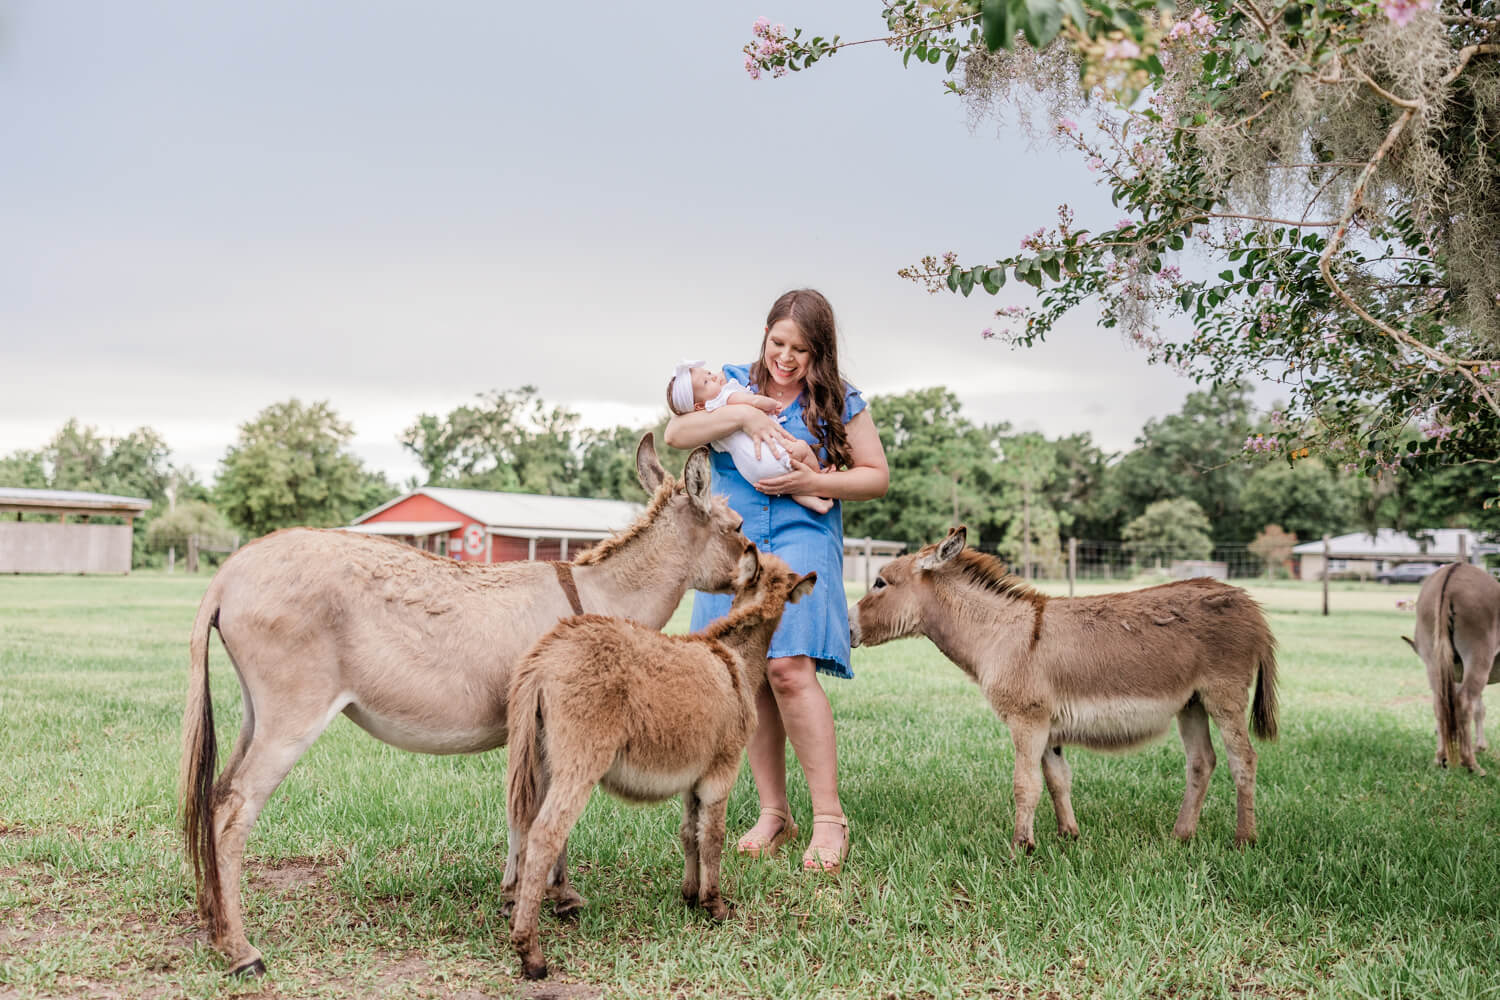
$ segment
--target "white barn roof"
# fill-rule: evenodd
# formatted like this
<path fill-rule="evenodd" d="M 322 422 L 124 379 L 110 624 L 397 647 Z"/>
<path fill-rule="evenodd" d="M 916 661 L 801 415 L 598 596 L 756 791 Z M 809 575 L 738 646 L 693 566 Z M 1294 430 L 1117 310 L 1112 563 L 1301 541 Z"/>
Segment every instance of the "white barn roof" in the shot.
<path fill-rule="evenodd" d="M 633 502 L 605 499 L 566 497 L 435 487 L 425 487 L 395 499 L 355 519 L 353 525 L 357 526 L 383 511 L 415 495 L 424 495 L 485 525 L 492 533 L 516 535 L 522 537 L 544 535 L 551 537 L 603 537 L 626 528 L 643 512 L 645 506 Z"/>
<path fill-rule="evenodd" d="M 1373 535 L 1361 531 L 1329 538 L 1330 555 L 1335 558 L 1419 557 L 1424 556 L 1457 558 L 1459 551 L 1459 537 L 1465 535 L 1465 550 L 1472 557 L 1481 547 L 1478 533 L 1467 529 L 1436 529 L 1419 533 L 1430 540 L 1425 546 L 1411 535 L 1391 529 L 1381 529 Z M 1323 544 L 1320 539 L 1296 545 L 1292 551 L 1304 554 L 1322 554 Z"/>

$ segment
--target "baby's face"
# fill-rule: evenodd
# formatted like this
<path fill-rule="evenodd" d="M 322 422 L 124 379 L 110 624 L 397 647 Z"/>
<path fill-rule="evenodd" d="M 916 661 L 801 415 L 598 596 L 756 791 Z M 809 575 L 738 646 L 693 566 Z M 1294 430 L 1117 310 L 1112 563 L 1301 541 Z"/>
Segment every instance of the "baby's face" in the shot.
<path fill-rule="evenodd" d="M 691 370 L 694 404 L 703 404 L 714 398 L 722 388 L 726 380 L 723 374 L 706 368 L 698 367 Z"/>

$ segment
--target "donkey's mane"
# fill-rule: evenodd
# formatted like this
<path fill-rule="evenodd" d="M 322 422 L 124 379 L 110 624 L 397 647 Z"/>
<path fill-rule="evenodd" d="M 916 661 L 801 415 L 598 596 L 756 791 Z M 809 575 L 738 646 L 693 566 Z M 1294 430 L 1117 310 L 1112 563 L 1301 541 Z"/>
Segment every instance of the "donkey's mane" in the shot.
<path fill-rule="evenodd" d="M 632 542 L 654 523 L 660 513 L 670 501 L 679 484 L 669 475 L 664 475 L 663 480 L 654 493 L 644 513 L 622 532 L 613 535 L 581 553 L 572 560 L 575 565 L 595 565 L 608 558 Z"/>
<path fill-rule="evenodd" d="M 712 622 L 695 635 L 708 639 L 720 640 L 725 636 L 747 625 L 747 619 L 757 615 L 762 611 L 763 601 L 756 601 L 731 610 L 723 617 Z"/>
<path fill-rule="evenodd" d="M 963 549 L 955 557 L 956 568 L 965 580 L 987 592 L 1004 598 L 1029 602 L 1035 607 L 1035 615 L 1031 642 L 1033 646 L 1039 641 L 1044 610 L 1050 597 L 1031 587 L 1019 578 L 1009 573 L 1005 564 L 996 557 L 971 549 Z"/>

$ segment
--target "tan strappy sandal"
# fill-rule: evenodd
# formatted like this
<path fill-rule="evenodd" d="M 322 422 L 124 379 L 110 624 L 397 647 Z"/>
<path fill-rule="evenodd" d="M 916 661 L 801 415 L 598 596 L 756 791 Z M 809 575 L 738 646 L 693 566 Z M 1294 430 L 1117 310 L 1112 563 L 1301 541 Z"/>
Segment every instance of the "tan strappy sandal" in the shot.
<path fill-rule="evenodd" d="M 760 816 L 770 815 L 783 821 L 780 831 L 767 841 L 760 841 L 752 839 L 747 835 L 739 840 L 736 845 L 736 853 L 753 858 L 771 858 L 781 846 L 798 835 L 798 827 L 787 812 L 776 808 L 762 807 Z"/>
<path fill-rule="evenodd" d="M 835 853 L 830 853 L 828 849 L 810 846 L 803 855 L 803 869 L 809 871 L 820 871 L 830 874 L 839 873 L 850 851 L 851 843 L 847 817 L 842 815 L 818 814 L 813 817 L 814 825 L 821 823 L 837 824 L 843 828 L 843 842 L 841 848 Z"/>

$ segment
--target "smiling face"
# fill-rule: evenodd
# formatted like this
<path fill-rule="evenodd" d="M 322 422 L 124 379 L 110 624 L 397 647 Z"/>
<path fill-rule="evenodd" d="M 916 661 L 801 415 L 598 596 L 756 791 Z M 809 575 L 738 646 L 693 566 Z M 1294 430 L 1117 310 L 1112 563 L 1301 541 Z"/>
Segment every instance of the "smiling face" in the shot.
<path fill-rule="evenodd" d="M 808 340 L 796 322 L 788 317 L 777 321 L 767 328 L 763 349 L 762 361 L 771 381 L 781 388 L 801 387 L 807 376 L 813 360 Z"/>

